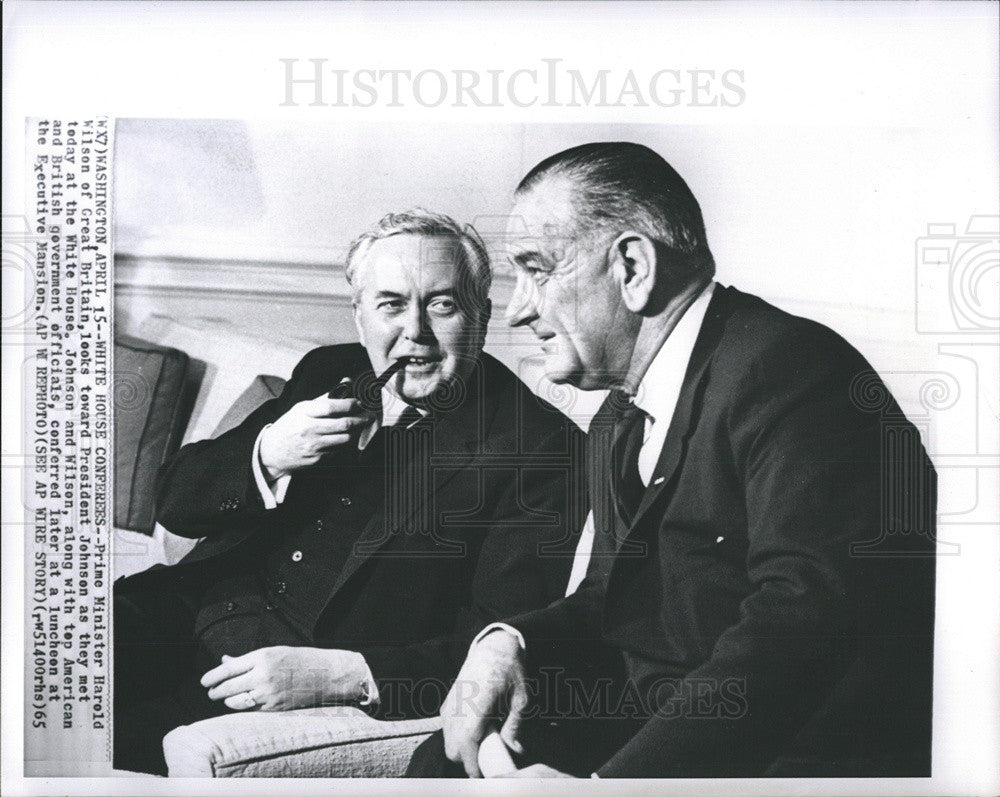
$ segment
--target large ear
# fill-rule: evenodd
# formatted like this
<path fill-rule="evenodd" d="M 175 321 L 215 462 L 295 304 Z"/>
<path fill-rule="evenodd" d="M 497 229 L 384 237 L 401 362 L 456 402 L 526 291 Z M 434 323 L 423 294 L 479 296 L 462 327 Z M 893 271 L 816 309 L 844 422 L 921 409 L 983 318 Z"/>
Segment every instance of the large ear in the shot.
<path fill-rule="evenodd" d="M 657 249 L 655 243 L 645 234 L 634 231 L 626 231 L 616 237 L 609 250 L 610 266 L 621 291 L 623 302 L 630 311 L 637 314 L 645 314 L 652 302 L 657 282 Z"/>
<path fill-rule="evenodd" d="M 476 310 L 476 322 L 473 328 L 473 334 L 477 342 L 477 355 L 484 348 L 488 331 L 488 327 L 492 314 L 492 302 L 487 297 L 479 306 Z"/>

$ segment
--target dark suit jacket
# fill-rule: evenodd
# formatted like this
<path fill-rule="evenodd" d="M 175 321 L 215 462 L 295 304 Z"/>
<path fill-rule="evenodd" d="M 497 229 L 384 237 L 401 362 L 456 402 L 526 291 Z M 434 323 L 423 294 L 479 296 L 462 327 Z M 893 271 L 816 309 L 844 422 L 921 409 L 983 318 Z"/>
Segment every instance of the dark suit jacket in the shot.
<path fill-rule="evenodd" d="M 319 612 L 314 634 L 317 645 L 363 652 L 383 693 L 382 714 L 435 714 L 475 632 L 487 621 L 546 604 L 564 594 L 581 515 L 583 434 L 561 413 L 532 394 L 506 367 L 483 354 L 466 386 L 465 400 L 455 409 L 434 414 L 424 454 L 410 461 L 408 472 L 389 472 L 387 496 L 395 495 L 394 485 L 410 485 L 391 511 L 383 507 L 368 522 Z M 360 344 L 316 348 L 299 363 L 281 395 L 257 409 L 238 427 L 218 438 L 186 445 L 162 472 L 157 519 L 170 531 L 186 537 L 204 537 L 178 565 L 139 573 L 119 584 L 121 591 L 162 589 L 193 593 L 251 556 L 265 540 L 312 523 L 328 504 L 335 508 L 341 497 L 325 487 L 323 466 L 295 475 L 281 507 L 265 511 L 250 468 L 253 445 L 262 427 L 284 414 L 292 405 L 329 391 L 345 376 L 356 378 L 372 367 Z M 421 691 L 412 701 L 409 696 L 415 684 Z"/>
<path fill-rule="evenodd" d="M 664 447 L 633 524 L 625 528 L 613 506 L 609 476 L 610 413 L 607 405 L 594 418 L 587 440 L 596 535 L 588 576 L 575 594 L 546 608 L 508 621 L 525 634 L 530 667 L 564 663 L 571 671 L 585 644 L 597 640 L 620 651 L 635 695 L 652 695 L 651 712 L 639 731 L 597 771 L 601 777 L 929 775 L 934 584 L 935 474 L 915 430 L 863 357 L 827 327 L 792 316 L 735 289 L 717 286 L 697 340 Z"/>

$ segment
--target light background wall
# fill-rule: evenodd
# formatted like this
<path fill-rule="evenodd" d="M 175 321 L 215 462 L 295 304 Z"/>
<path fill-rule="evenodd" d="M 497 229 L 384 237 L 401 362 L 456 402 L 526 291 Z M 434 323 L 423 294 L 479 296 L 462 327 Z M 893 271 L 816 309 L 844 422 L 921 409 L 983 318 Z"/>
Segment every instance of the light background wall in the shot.
<path fill-rule="evenodd" d="M 961 174 L 948 174 L 963 159 L 944 148 L 934 132 L 899 128 L 721 127 L 501 124 L 496 125 L 342 124 L 267 121 L 126 119 L 116 122 L 116 309 L 118 330 L 183 349 L 206 362 L 209 391 L 204 391 L 187 439 L 207 434 L 227 404 L 259 371 L 287 376 L 298 357 L 313 345 L 356 339 L 341 265 L 349 240 L 388 211 L 420 205 L 474 224 L 498 253 L 513 186 L 533 164 L 562 148 L 595 140 L 629 140 L 647 144 L 666 157 L 685 178 L 701 203 L 720 281 L 760 295 L 787 310 L 829 324 L 862 351 L 886 378 L 910 415 L 928 420 L 927 437 L 940 425 L 940 406 L 928 405 L 926 381 L 935 367 L 936 342 L 917 332 L 918 291 L 947 316 L 948 261 L 931 268 L 916 263 L 929 222 L 955 222 L 961 238 L 967 219 L 935 219 L 933 210 L 941 205 L 989 208 L 996 198 L 972 194 Z M 495 311 L 487 346 L 539 392 L 556 401 L 585 426 L 601 397 L 552 386 L 542 378 L 531 334 L 506 328 L 501 314 L 513 282 L 499 257 L 493 295 Z M 956 386 L 953 363 L 941 373 L 946 390 Z M 954 192 L 956 201 L 943 204 L 940 192 Z"/>

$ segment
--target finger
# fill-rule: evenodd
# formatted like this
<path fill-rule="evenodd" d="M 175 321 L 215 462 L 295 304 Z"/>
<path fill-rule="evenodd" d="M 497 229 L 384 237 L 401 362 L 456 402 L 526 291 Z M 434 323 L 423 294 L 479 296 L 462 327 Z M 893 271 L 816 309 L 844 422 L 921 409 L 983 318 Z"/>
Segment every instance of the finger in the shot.
<path fill-rule="evenodd" d="M 257 684 L 253 671 L 239 676 L 228 679 L 220 684 L 209 689 L 208 696 L 213 701 L 224 699 L 247 692 L 252 691 Z"/>
<path fill-rule="evenodd" d="M 479 743 L 470 740 L 470 741 L 462 745 L 459 751 L 459 756 L 462 764 L 468 777 L 473 778 L 482 778 L 483 776 L 478 764 L 478 757 Z"/>
<path fill-rule="evenodd" d="M 305 408 L 305 414 L 310 417 L 328 417 L 335 415 L 360 414 L 361 406 L 357 399 L 352 398 L 346 399 L 330 399 L 324 395 L 306 403 Z"/>
<path fill-rule="evenodd" d="M 350 397 L 353 389 L 351 377 L 344 377 L 338 384 L 338 385 L 326 394 L 327 398 L 333 399 Z"/>
<path fill-rule="evenodd" d="M 351 441 L 351 435 L 346 433 L 338 433 L 336 434 L 325 435 L 320 438 L 320 443 L 315 446 L 315 454 L 324 454 L 335 448 L 343 445 Z"/>
<path fill-rule="evenodd" d="M 228 679 L 250 671 L 253 666 L 252 660 L 245 656 L 239 657 L 224 657 L 222 664 L 204 674 L 200 681 L 202 687 L 211 688 Z"/>
<path fill-rule="evenodd" d="M 233 710 L 242 711 L 259 710 L 261 707 L 260 702 L 255 699 L 251 693 L 244 691 L 237 695 L 228 698 L 224 701 L 226 706 Z"/>
<path fill-rule="evenodd" d="M 316 418 L 309 423 L 308 431 L 318 435 L 341 433 L 349 432 L 350 430 L 370 425 L 372 421 L 371 417 L 360 415 L 344 415 L 344 416 Z"/>
<path fill-rule="evenodd" d="M 523 747 L 517 738 L 523 715 L 527 705 L 527 695 L 522 684 L 515 688 L 511 700 L 510 710 L 501 727 L 500 735 L 507 747 L 517 754 L 523 754 Z"/>

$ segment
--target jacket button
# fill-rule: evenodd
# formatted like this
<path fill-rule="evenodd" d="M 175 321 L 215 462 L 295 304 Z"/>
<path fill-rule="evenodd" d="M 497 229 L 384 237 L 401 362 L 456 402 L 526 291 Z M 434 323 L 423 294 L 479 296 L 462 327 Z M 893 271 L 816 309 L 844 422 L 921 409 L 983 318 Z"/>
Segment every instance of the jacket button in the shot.
<path fill-rule="evenodd" d="M 302 560 L 304 554 L 299 550 L 297 550 L 292 553 L 291 558 L 293 562 L 298 562 Z"/>
<path fill-rule="evenodd" d="M 231 601 L 226 603 L 225 608 L 226 612 L 232 612 L 235 608 L 235 604 Z"/>
<path fill-rule="evenodd" d="M 267 604 L 266 602 L 265 607 L 264 607 L 266 611 L 273 611 L 275 607 L 274 606 L 274 605 L 269 602 Z"/>
<path fill-rule="evenodd" d="M 315 527 L 316 531 L 322 531 L 324 527 L 324 524 L 322 519 L 317 519 L 315 522 Z"/>
<path fill-rule="evenodd" d="M 287 588 L 286 582 L 280 580 L 275 586 L 275 592 L 280 595 L 285 593 Z"/>
<path fill-rule="evenodd" d="M 349 497 L 345 496 L 340 499 L 342 506 L 347 507 L 351 506 L 353 500 Z"/>

